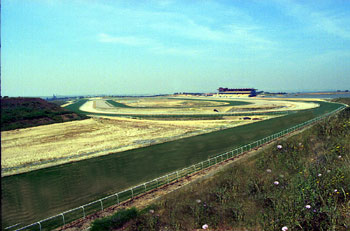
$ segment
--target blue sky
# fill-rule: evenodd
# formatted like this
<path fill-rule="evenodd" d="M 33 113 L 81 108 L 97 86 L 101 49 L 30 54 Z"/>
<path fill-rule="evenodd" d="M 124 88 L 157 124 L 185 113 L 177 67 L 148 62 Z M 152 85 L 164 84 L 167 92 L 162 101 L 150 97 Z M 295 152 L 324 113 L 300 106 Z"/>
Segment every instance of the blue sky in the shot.
<path fill-rule="evenodd" d="M 342 0 L 293 1 L 289 0 L 235 0 L 227 1 L 185 0 L 181 1 L 165 0 L 132 1 L 96 0 L 3 0 L 1 16 L 1 39 L 2 45 L 1 56 L 1 94 L 12 96 L 49 96 L 53 94 L 64 95 L 99 94 L 152 94 L 182 92 L 215 92 L 218 87 L 253 87 L 260 90 L 293 92 L 298 91 L 343 90 L 350 89 L 350 1 Z"/>

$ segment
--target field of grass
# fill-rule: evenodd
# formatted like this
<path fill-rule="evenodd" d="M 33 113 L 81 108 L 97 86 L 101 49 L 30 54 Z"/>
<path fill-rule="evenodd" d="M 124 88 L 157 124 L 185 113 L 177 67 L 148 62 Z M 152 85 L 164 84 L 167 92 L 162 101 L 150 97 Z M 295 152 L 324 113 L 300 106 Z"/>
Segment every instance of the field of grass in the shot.
<path fill-rule="evenodd" d="M 117 230 L 122 227 L 126 230 L 187 230 L 202 229 L 206 227 L 210 230 L 281 230 L 286 227 L 290 230 L 349 230 L 350 226 L 350 107 L 336 115 L 297 135 L 280 141 L 275 145 L 265 149 L 256 155 L 240 162 L 233 163 L 230 167 L 208 179 L 203 180 L 168 195 L 146 208 L 139 210 L 132 209 L 134 215 L 124 219 L 122 224 L 112 222 L 118 217 L 126 217 L 122 214 L 129 214 L 124 209 L 120 215 L 116 214 L 111 218 L 106 218 L 94 222 L 91 230 Z"/>

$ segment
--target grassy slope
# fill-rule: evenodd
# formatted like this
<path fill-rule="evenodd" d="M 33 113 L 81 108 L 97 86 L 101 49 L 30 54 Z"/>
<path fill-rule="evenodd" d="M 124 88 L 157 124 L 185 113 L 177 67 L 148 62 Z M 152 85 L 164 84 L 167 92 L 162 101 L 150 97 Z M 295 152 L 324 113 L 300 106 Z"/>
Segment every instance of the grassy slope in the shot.
<path fill-rule="evenodd" d="M 1 130 L 3 131 L 36 126 L 40 125 L 49 124 L 60 122 L 64 122 L 74 120 L 78 120 L 86 118 L 86 116 L 77 114 L 62 108 L 55 104 L 51 103 L 39 98 L 22 98 L 1 98 Z"/>
<path fill-rule="evenodd" d="M 131 230 L 186 230 L 199 229 L 206 223 L 210 229 L 239 230 L 243 227 L 252 230 L 280 230 L 285 225 L 291 230 L 347 230 L 350 226 L 350 108 L 298 135 L 279 142 L 283 147 L 280 151 L 275 146 L 268 148 L 257 156 L 250 158 L 243 162 L 234 164 L 228 169 L 219 173 L 212 178 L 190 186 L 168 195 L 157 203 L 151 206 L 153 211 L 142 210 L 137 217 L 128 222 L 126 229 Z M 99 228 L 100 220 L 93 224 L 93 230 L 109 230 Z M 278 185 L 274 185 L 274 181 L 279 181 Z M 305 206 L 310 205 L 310 210 Z"/>

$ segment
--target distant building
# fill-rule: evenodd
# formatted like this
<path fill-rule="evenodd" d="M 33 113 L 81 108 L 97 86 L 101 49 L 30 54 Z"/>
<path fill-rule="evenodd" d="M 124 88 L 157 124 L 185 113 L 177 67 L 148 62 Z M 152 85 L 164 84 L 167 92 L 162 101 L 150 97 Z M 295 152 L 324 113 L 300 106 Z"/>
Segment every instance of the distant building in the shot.
<path fill-rule="evenodd" d="M 242 95 L 246 96 L 253 97 L 257 95 L 256 89 L 252 88 L 236 88 L 232 89 L 228 88 L 224 88 L 220 87 L 218 90 L 218 96 L 235 96 Z"/>

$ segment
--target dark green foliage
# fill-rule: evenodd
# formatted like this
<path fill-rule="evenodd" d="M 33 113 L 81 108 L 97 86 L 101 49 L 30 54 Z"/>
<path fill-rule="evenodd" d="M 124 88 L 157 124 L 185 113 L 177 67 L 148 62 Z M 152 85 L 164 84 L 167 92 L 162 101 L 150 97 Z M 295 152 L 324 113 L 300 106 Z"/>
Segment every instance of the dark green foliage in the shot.
<path fill-rule="evenodd" d="M 122 227 L 125 223 L 134 218 L 138 215 L 138 211 L 134 206 L 133 208 L 127 209 L 123 209 L 119 211 L 112 216 L 100 219 L 95 220 L 92 224 L 91 229 L 91 231 L 99 231 L 110 230 L 113 228 L 118 228 Z"/>
<path fill-rule="evenodd" d="M 42 99 L 36 98 L 1 98 L 1 130 L 3 131 L 36 126 L 46 124 L 50 124 L 59 122 L 63 122 L 73 120 L 78 120 L 88 118 L 84 115 L 77 115 L 77 114 L 62 108 L 54 104 L 48 102 Z"/>

